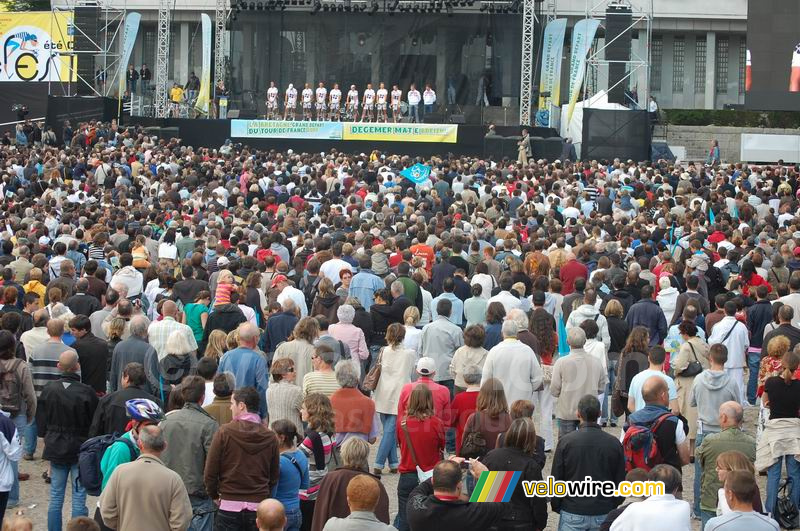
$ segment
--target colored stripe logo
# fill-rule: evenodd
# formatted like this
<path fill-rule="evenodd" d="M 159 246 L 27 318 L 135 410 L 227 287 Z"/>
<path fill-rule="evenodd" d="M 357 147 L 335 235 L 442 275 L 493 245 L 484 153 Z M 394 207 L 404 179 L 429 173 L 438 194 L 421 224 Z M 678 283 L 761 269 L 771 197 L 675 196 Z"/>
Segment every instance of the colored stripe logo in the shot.
<path fill-rule="evenodd" d="M 521 472 L 505 471 L 488 471 L 482 473 L 469 501 L 472 502 L 509 502 L 512 494 L 520 479 Z"/>

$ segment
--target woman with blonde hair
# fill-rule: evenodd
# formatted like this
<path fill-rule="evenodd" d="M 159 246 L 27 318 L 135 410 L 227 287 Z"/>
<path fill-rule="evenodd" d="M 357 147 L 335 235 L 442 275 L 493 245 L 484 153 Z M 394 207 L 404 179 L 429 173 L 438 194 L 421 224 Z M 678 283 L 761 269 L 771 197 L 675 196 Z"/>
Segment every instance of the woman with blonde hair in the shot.
<path fill-rule="evenodd" d="M 334 412 L 329 398 L 321 393 L 311 393 L 304 398 L 301 409 L 301 420 L 307 424 L 307 429 L 299 448 L 305 455 L 309 463 L 309 485 L 307 489 L 300 489 L 299 494 L 303 524 L 303 529 L 310 529 L 310 525 L 313 520 L 314 507 L 321 483 L 328 471 L 335 450 L 336 442 L 334 435 Z"/>
<path fill-rule="evenodd" d="M 290 358 L 294 363 L 297 382 L 302 382 L 305 375 L 312 371 L 311 363 L 311 359 L 314 352 L 314 342 L 317 338 L 319 331 L 319 326 L 317 321 L 312 317 L 305 317 L 296 324 L 292 336 L 294 338 L 283 343 L 276 349 L 273 361 L 283 358 Z"/>
<path fill-rule="evenodd" d="M 221 330 L 213 330 L 210 334 L 207 343 L 204 355 L 206 357 L 210 357 L 218 361 L 227 350 L 227 334 Z"/>
<path fill-rule="evenodd" d="M 418 308 L 412 305 L 405 309 L 403 316 L 403 323 L 405 327 L 405 336 L 403 340 L 403 346 L 413 351 L 417 357 L 419 357 L 422 331 L 421 328 L 417 328 L 420 318 L 420 313 Z"/>
<path fill-rule="evenodd" d="M 375 409 L 378 414 L 383 430 L 383 436 L 377 451 L 374 466 L 374 474 L 379 475 L 387 462 L 392 473 L 396 473 L 399 463 L 396 451 L 396 422 L 400 393 L 404 385 L 410 382 L 412 372 L 416 359 L 416 353 L 403 345 L 406 330 L 404 326 L 398 323 L 393 323 L 387 328 L 386 338 L 387 346 L 383 348 L 379 356 L 381 364 L 381 375 L 373 394 Z"/>
<path fill-rule="evenodd" d="M 296 383 L 296 375 L 293 361 L 287 357 L 273 362 L 270 368 L 270 372 L 273 381 L 269 386 L 266 393 L 266 399 L 269 406 L 269 417 L 270 423 L 284 419 L 294 423 L 297 428 L 298 432 L 302 432 L 303 426 L 300 413 L 302 408 L 302 390 Z"/>
<path fill-rule="evenodd" d="M 741 452 L 733 450 L 729 450 L 721 453 L 717 456 L 715 464 L 718 478 L 721 485 L 724 485 L 728 473 L 734 471 L 747 472 L 755 477 L 755 469 L 753 464 L 749 458 Z M 720 516 L 731 512 L 732 510 L 728 505 L 724 492 L 724 488 L 720 487 L 718 491 L 718 499 L 716 511 L 716 515 Z M 756 512 L 763 513 L 763 508 L 759 490 L 757 486 L 752 500 L 753 508 Z"/>

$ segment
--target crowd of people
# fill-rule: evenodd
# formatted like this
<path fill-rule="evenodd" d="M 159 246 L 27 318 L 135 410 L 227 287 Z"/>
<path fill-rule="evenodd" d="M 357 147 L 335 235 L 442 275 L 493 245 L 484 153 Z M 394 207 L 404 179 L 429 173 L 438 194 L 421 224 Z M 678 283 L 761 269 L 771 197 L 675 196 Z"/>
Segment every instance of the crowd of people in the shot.
<path fill-rule="evenodd" d="M 800 502 L 800 410 L 800 232 L 796 167 L 652 163 L 488 160 L 451 156 L 426 160 L 376 152 L 365 155 L 260 151 L 227 142 L 218 148 L 187 146 L 112 124 L 80 123 L 60 147 L 36 142 L 1 146 L 0 326 L 0 509 L 22 506 L 19 485 L 41 442 L 50 486 L 47 528 L 70 529 L 316 530 L 543 529 L 557 521 L 560 530 L 690 529 L 698 519 L 706 529 L 774 530 Z M 665 493 L 646 498 L 526 496 L 520 482 L 506 502 L 467 502 L 485 471 L 517 471 L 525 482 L 541 480 L 547 467 L 556 481 L 660 481 Z M 398 174 L 418 161 L 433 167 L 429 180 L 417 185 Z M 63 502 L 69 485 L 72 521 L 62 525 Z M 684 494 L 681 474 L 694 467 L 694 485 Z M 387 490 L 380 478 L 397 473 L 397 489 Z M 767 474 L 766 493 L 758 489 L 758 473 Z M 100 495 L 90 515 L 86 495 Z"/>

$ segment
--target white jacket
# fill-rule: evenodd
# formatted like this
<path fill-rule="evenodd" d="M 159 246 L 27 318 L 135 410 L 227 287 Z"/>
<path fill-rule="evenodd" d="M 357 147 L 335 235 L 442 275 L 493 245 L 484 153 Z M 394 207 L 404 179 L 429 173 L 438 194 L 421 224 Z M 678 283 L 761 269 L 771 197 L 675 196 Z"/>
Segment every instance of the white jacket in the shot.
<path fill-rule="evenodd" d="M 20 441 L 19 434 L 13 421 L 9 418 L 9 414 L 4 411 L 0 411 L 0 447 L 0 492 L 9 492 L 13 485 L 16 472 L 12 466 L 12 462 L 17 462 L 21 459 L 23 451 Z"/>
<path fill-rule="evenodd" d="M 746 352 L 749 347 L 749 332 L 747 326 L 732 316 L 726 316 L 714 325 L 712 332 L 708 339 L 708 345 L 723 344 L 727 347 L 728 353 L 728 359 L 725 365 L 725 369 L 742 368 L 746 366 Z"/>
<path fill-rule="evenodd" d="M 529 347 L 515 338 L 506 338 L 490 350 L 483 367 L 481 385 L 491 378 L 499 379 L 503 384 L 507 401 L 510 404 L 517 400 L 526 400 L 533 401 L 533 396 L 542 384 L 543 376 L 541 367 L 533 350 Z"/>
<path fill-rule="evenodd" d="M 677 499 L 670 494 L 652 496 L 643 501 L 630 504 L 614 521 L 610 527 L 611 531 L 638 531 L 642 529 L 663 529 L 673 531 L 687 531 L 691 530 L 690 517 L 690 507 L 688 502 Z"/>
<path fill-rule="evenodd" d="M 661 289 L 656 297 L 657 301 L 665 316 L 667 323 L 670 324 L 672 320 L 677 303 L 678 292 L 677 288 L 671 286 L 671 287 L 665 289 Z"/>

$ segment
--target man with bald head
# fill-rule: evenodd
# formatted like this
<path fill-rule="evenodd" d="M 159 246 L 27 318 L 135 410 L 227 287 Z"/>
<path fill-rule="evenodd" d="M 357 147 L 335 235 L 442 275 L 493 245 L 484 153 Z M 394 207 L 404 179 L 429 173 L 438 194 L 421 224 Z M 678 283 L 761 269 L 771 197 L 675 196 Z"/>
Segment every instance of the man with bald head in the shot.
<path fill-rule="evenodd" d="M 168 338 L 173 332 L 177 331 L 185 335 L 185 339 L 195 352 L 198 347 L 193 331 L 188 325 L 179 322 L 176 318 L 178 315 L 178 309 L 176 303 L 170 300 L 166 300 L 162 306 L 161 311 L 163 318 L 161 321 L 155 321 L 149 326 L 148 333 L 148 339 L 151 346 L 155 349 L 159 359 L 163 358 L 166 354 L 166 346 Z"/>
<path fill-rule="evenodd" d="M 756 459 L 756 442 L 754 438 L 746 433 L 741 429 L 743 420 L 743 408 L 738 402 L 729 401 L 721 404 L 719 408 L 719 424 L 721 431 L 706 436 L 695 452 L 696 459 L 701 469 L 700 513 L 703 528 L 709 519 L 715 517 L 718 498 L 718 491 L 723 485 L 719 480 L 716 468 L 717 457 L 724 452 L 731 451 L 738 451 L 745 455 L 752 463 Z M 758 506 L 756 510 L 762 510 Z"/>
<path fill-rule="evenodd" d="M 589 279 L 589 273 L 587 267 L 576 259 L 575 253 L 570 252 L 566 254 L 567 261 L 559 270 L 559 277 L 562 282 L 562 295 L 570 295 L 574 290 L 574 283 L 577 278 Z"/>
<path fill-rule="evenodd" d="M 669 388 L 666 381 L 657 375 L 651 375 L 643 383 L 641 391 L 645 406 L 630 415 L 624 429 L 634 425 L 652 429 L 660 418 L 664 417 L 663 422 L 653 432 L 659 451 L 662 463 L 669 464 L 680 470 L 682 466 L 689 463 L 688 429 L 682 419 L 670 411 Z"/>
<path fill-rule="evenodd" d="M 264 397 L 268 386 L 267 369 L 265 357 L 256 351 L 260 330 L 253 324 L 249 322 L 238 325 L 238 348 L 226 352 L 219 361 L 218 373 L 230 372 L 234 377 L 236 389 L 251 386 L 256 388 L 260 396 Z M 266 400 L 260 400 L 260 414 L 262 418 L 266 418 L 267 408 Z"/>
<path fill-rule="evenodd" d="M 91 422 L 98 404 L 97 394 L 91 386 L 81 383 L 78 354 L 72 349 L 63 351 L 59 356 L 57 365 L 60 375 L 58 379 L 47 384 L 42 391 L 38 401 L 36 418 L 39 436 L 44 438 L 43 459 L 50 462 L 51 472 L 50 503 L 48 509 L 48 529 L 62 529 L 62 508 L 68 479 L 71 474 L 72 496 L 72 517 L 87 516 L 86 491 L 77 480 L 78 470 L 78 455 L 81 444 L 88 438 Z"/>
<path fill-rule="evenodd" d="M 259 503 L 257 509 L 256 522 L 259 531 L 282 531 L 286 525 L 287 519 L 283 505 L 280 501 L 272 498 L 268 498 Z"/>

